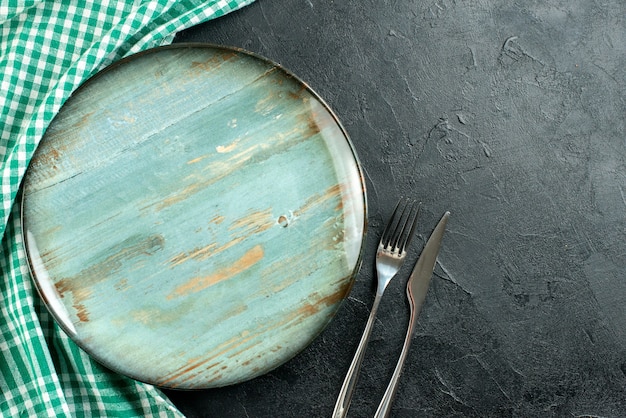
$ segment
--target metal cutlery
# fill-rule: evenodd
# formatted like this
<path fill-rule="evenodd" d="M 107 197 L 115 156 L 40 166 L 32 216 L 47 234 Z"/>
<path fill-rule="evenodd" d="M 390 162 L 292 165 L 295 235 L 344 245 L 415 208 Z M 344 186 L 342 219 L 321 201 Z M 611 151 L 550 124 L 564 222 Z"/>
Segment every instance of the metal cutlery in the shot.
<path fill-rule="evenodd" d="M 345 417 L 349 408 L 372 329 L 380 302 L 384 292 L 392 278 L 397 274 L 404 262 L 406 255 L 406 249 L 414 233 L 420 205 L 414 201 L 406 199 L 398 202 L 392 216 L 383 233 L 376 253 L 377 290 L 370 314 L 356 352 L 348 371 L 338 397 L 333 414 L 333 418 Z"/>
<path fill-rule="evenodd" d="M 399 380 L 414 332 L 418 317 L 425 299 L 433 272 L 443 236 L 449 215 L 447 211 L 438 223 L 425 246 L 410 276 L 407 285 L 407 295 L 410 305 L 410 318 L 404 344 L 397 364 L 394 371 L 390 382 L 375 414 L 375 418 L 385 418 L 389 416 L 393 399 L 398 388 Z"/>

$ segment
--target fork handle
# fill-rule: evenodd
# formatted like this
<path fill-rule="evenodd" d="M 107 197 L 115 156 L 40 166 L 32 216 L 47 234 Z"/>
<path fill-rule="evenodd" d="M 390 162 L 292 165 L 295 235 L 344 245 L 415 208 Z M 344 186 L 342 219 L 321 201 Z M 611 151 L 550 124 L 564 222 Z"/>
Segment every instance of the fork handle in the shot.
<path fill-rule="evenodd" d="M 370 313 L 369 317 L 354 357 L 351 363 L 345 378 L 338 397 L 332 417 L 335 418 L 342 418 L 346 416 L 350 405 L 359 375 L 361 367 L 365 354 L 366 349 L 375 320 L 376 315 L 382 296 L 382 292 L 377 291 Z"/>
<path fill-rule="evenodd" d="M 397 391 L 400 379 L 399 379 L 405 362 L 414 333 L 419 309 L 416 309 L 412 300 L 410 300 L 410 306 L 411 308 L 409 324 L 400 356 L 393 373 L 392 377 L 383 397 L 373 418 L 387 418 L 391 411 L 392 402 Z"/>

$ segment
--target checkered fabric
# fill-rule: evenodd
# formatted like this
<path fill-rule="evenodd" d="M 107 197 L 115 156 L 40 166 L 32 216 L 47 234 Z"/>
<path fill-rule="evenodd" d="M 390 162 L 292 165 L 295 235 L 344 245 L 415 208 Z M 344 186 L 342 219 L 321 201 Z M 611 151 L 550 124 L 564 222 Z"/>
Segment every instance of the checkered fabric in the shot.
<path fill-rule="evenodd" d="M 0 252 L 0 413 L 2 417 L 149 416 L 177 416 L 181 415 L 163 394 L 155 388 L 113 373 L 94 362 L 67 337 L 50 316 L 32 286 L 22 243 L 18 189 L 30 159 L 46 128 L 64 102 L 80 84 L 105 66 L 122 57 L 145 49 L 170 42 L 178 30 L 225 14 L 254 1 L 251 0 L 0 0 L 0 234 L 2 238 Z"/>

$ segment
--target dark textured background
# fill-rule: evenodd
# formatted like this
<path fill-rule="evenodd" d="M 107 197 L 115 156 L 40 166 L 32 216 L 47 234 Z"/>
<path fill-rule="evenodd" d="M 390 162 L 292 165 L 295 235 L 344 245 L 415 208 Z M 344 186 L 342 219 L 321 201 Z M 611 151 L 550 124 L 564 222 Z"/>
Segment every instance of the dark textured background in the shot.
<path fill-rule="evenodd" d="M 361 160 L 367 181 L 370 224 L 363 267 L 352 293 L 327 330 L 297 358 L 263 377 L 233 387 L 189 393 L 166 392 L 188 417 L 328 417 L 366 321 L 375 291 L 374 252 L 383 226 L 399 195 L 412 195 L 424 202 L 418 239 L 412 244 L 415 254 L 445 209 L 453 214 L 394 405 L 394 417 L 443 416 L 626 416 L 626 20 L 626 3 L 622 0 L 427 1 L 339 0 L 260 0 L 240 11 L 179 34 L 177 41 L 200 41 L 241 47 L 275 60 L 303 79 L 331 105 L 348 131 Z M 349 416 L 371 417 L 383 393 L 399 353 L 408 319 L 403 279 L 396 279 L 385 294 Z"/>

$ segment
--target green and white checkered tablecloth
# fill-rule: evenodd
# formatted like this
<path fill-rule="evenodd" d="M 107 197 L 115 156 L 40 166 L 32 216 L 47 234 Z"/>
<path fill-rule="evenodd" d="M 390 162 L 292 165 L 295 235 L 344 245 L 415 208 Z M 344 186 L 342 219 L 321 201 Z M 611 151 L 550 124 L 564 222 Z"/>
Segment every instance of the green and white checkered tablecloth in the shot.
<path fill-rule="evenodd" d="M 19 204 L 17 196 L 20 183 L 30 159 L 46 128 L 67 98 L 83 82 L 105 66 L 126 55 L 170 42 L 176 32 L 184 28 L 225 14 L 254 1 L 252 0 L 0 0 L 0 233 L 1 241 L 0 264 L 0 415 L 4 417 L 29 416 L 42 417 L 107 416 L 181 416 L 180 412 L 154 387 L 117 375 L 94 362 L 65 335 L 51 318 L 31 284 L 22 241 Z"/>

